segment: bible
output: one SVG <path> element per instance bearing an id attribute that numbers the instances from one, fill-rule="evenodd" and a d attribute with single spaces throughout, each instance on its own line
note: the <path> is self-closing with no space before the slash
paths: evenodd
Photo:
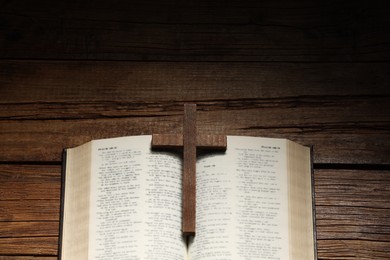
<path id="1" fill-rule="evenodd" d="M 252 259 L 311 260 L 316 259 L 316 249 L 314 199 L 311 148 L 284 139 L 238 136 L 227 136 L 227 148 L 225 152 L 198 154 L 196 164 L 196 236 L 187 238 L 182 236 L 181 227 L 182 202 L 181 197 L 182 163 L 181 154 L 163 150 L 155 151 L 151 149 L 151 136 L 129 136 L 92 141 L 77 147 L 64 150 L 60 240 L 59 257 L 63 260 L 75 259 L 118 260 L 132 259 L 179 260 L 221 260 Z"/>

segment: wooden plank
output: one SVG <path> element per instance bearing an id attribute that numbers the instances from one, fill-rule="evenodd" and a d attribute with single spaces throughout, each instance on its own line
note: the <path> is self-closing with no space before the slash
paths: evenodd
<path id="1" fill-rule="evenodd" d="M 1 160 L 59 160 L 59 151 L 64 147 L 73 146 L 95 138 L 157 132 L 155 129 L 166 132 L 173 131 L 178 125 L 182 102 L 192 100 L 198 101 L 201 110 L 211 112 L 202 118 L 211 124 L 212 120 L 232 125 L 215 125 L 208 133 L 261 135 L 279 137 L 287 136 L 305 144 L 314 144 L 316 148 L 316 162 L 355 163 L 387 163 L 386 157 L 389 123 L 389 80 L 388 66 L 384 64 L 285 64 L 272 65 L 243 63 L 236 64 L 221 63 L 182 63 L 173 65 L 169 63 L 108 63 L 72 62 L 65 65 L 54 62 L 12 62 L 6 61 L 2 64 L 4 93 L 0 111 L 1 119 L 40 119 L 119 118 L 108 125 L 106 121 L 98 123 L 108 128 L 102 131 L 89 126 L 92 121 L 86 122 L 77 129 L 72 127 L 80 121 L 72 121 L 65 123 L 73 130 L 67 131 L 55 121 L 50 121 L 52 128 L 38 126 L 40 123 L 18 122 L 19 127 L 12 126 L 6 121 L 2 121 L 4 155 L 9 156 L 24 152 L 24 147 L 33 147 L 32 153 Z M 42 142 L 41 136 L 53 143 L 46 144 L 57 151 L 44 150 L 37 142 Z M 145 116 L 153 119 L 131 120 L 131 127 L 125 123 L 126 117 Z M 115 86 L 109 87 L 113 78 L 118 79 Z M 344 153 L 349 158 L 339 157 L 336 153 Z M 173 102 L 179 94 L 183 101 Z M 26 129 L 35 129 L 40 131 L 27 133 Z M 167 124 L 162 129 L 158 129 L 163 121 Z M 314 136 L 321 130 L 325 136 Z M 321 141 L 327 143 L 328 147 L 322 146 Z M 334 144 L 337 148 L 335 156 L 333 149 Z M 82 134 L 75 137 L 74 132 Z M 285 82 L 280 80 L 281 73 Z M 21 132 L 13 130 L 22 128 Z"/>
<path id="2" fill-rule="evenodd" d="M 57 253 L 59 224 L 58 221 L 48 222 L 49 221 L 41 222 L 22 222 L 18 221 L 14 222 L 7 221 L 5 222 L 0 222 L 0 254 L 10 255 L 11 254 L 20 254 L 22 251 L 24 255 L 28 254 L 47 255 L 56 255 Z M 0 256 L 0 259 L 8 259 L 4 257 Z M 20 260 L 25 258 L 16 258 Z M 11 256 L 9 259 L 14 259 Z M 41 259 L 47 259 L 46 257 Z"/>
<path id="3" fill-rule="evenodd" d="M 363 238 L 358 240 L 318 240 L 318 259 L 343 259 L 347 260 L 352 259 L 366 260 L 385 259 L 389 259 L 390 255 L 389 242 L 373 241 L 368 241 Z"/>
<path id="4" fill-rule="evenodd" d="M 0 222 L 0 239 L 5 238 L 17 238 L 28 237 L 33 239 L 36 237 L 58 237 L 59 233 L 59 221 L 7 221 L 5 222 Z"/>
<path id="5" fill-rule="evenodd" d="M 9 232 L 6 230 L 13 230 L 16 228 L 21 228 L 26 225 L 26 231 L 31 224 L 35 227 L 33 223 L 24 223 L 14 224 L 19 221 L 23 222 L 30 221 L 40 223 L 43 221 L 53 221 L 58 223 L 59 217 L 59 198 L 61 181 L 60 178 L 61 170 L 60 166 L 48 165 L 3 165 L 0 165 L 0 221 L 7 221 L 3 223 L 0 222 L 0 236 L 4 237 Z M 53 227 L 51 222 L 46 225 Z"/>
<path id="6" fill-rule="evenodd" d="M 37 237 L 31 238 L 28 237 L 24 238 L 0 238 L 0 255 L 21 255 L 21 251 L 23 255 L 35 255 L 56 256 L 58 252 L 58 237 Z"/>
<path id="7" fill-rule="evenodd" d="M 330 209 L 328 206 L 337 206 L 341 205 L 350 206 L 357 206 L 361 207 L 362 212 L 365 207 L 371 207 L 379 210 L 384 209 L 390 210 L 390 171 L 339 170 L 316 170 L 316 204 L 325 208 Z M 363 195 L 360 197 L 355 195 L 358 194 Z"/>
<path id="8" fill-rule="evenodd" d="M 58 200 L 45 199 L 39 200 L 26 200 L 28 199 L 20 200 L 6 200 L 2 199 L 0 202 L 0 221 L 40 221 L 44 220 L 51 221 L 59 221 L 60 209 L 60 201 Z"/>
<path id="9" fill-rule="evenodd" d="M 324 107 L 316 109 L 308 107 L 275 108 L 227 110 L 199 112 L 198 119 L 199 133 L 214 134 L 245 135 L 286 138 L 308 145 L 314 145 L 315 163 L 352 163 L 365 164 L 370 163 L 385 164 L 390 162 L 388 157 L 390 144 L 389 131 L 389 119 L 385 117 L 389 110 L 384 109 L 388 105 L 380 102 L 372 107 L 383 109 L 372 111 L 363 110 L 361 115 L 373 113 L 371 118 L 367 116 L 364 120 L 354 121 L 360 114 L 353 114 L 354 108 L 340 110 L 342 105 L 333 108 L 337 111 L 332 112 L 331 108 Z M 152 116 L 109 119 L 61 120 L 6 120 L 0 121 L 0 161 L 60 161 L 63 148 L 76 146 L 94 139 L 131 135 L 159 133 L 174 133 L 181 132 L 182 117 L 173 112 L 172 116 Z M 350 114 L 351 118 L 346 122 L 345 114 Z M 331 113 L 335 113 L 332 119 Z"/>
<path id="10" fill-rule="evenodd" d="M 319 259 L 388 259 L 390 256 L 390 224 L 388 220 L 390 213 L 390 205 L 389 201 L 390 195 L 390 171 L 341 170 L 332 170 L 316 170 L 315 178 L 316 204 L 316 217 L 318 249 L 318 253 Z"/>
<path id="11" fill-rule="evenodd" d="M 60 196 L 61 184 L 60 165 L 0 165 L 0 198 L 10 200 L 22 200 L 29 199 L 27 200 L 54 199 L 59 200 Z"/>
<path id="12" fill-rule="evenodd" d="M 388 220 L 390 209 L 389 207 L 375 208 L 375 206 L 364 206 L 365 198 L 362 194 L 355 196 L 354 205 L 346 205 L 352 202 L 342 197 L 342 205 L 334 205 L 338 202 L 335 200 L 333 205 L 323 206 L 316 206 L 318 238 L 319 240 L 338 239 L 363 239 L 377 241 L 386 241 L 390 243 L 390 227 Z M 376 204 L 375 200 L 371 199 L 371 203 Z M 384 195 L 380 199 L 386 199 Z"/>
<path id="13" fill-rule="evenodd" d="M 315 102 L 316 98 L 323 98 L 328 102 L 332 102 L 332 97 L 348 100 L 352 98 L 386 97 L 390 96 L 390 70 L 387 63 L 229 63 L 207 63 L 127 62 L 69 62 L 47 61 L 4 61 L 0 62 L 0 84 L 1 88 L 0 103 L 0 118 L 30 119 L 35 118 L 89 118 L 101 115 L 107 117 L 114 116 L 144 115 L 151 111 L 164 115 L 164 111 L 174 109 L 181 114 L 183 102 L 212 102 L 218 101 L 225 107 L 260 107 L 280 106 L 282 101 L 291 101 L 290 106 L 301 106 L 305 98 L 310 98 L 306 102 Z"/>
<path id="14" fill-rule="evenodd" d="M 59 227 L 59 202 L 60 180 L 60 166 L 48 165 L 0 165 L 0 190 L 1 194 L 0 209 L 0 254 L 5 256 L 0 256 L 0 259 L 35 259 L 50 260 L 54 258 L 48 256 L 56 256 L 57 254 Z M 22 257 L 20 254 L 27 255 L 35 255 Z M 11 255 L 19 255 L 16 258 Z"/>
<path id="15" fill-rule="evenodd" d="M 26 58 L 31 59 L 98 59 L 121 60 L 230 61 L 356 61 L 389 60 L 389 30 L 390 24 L 385 1 L 318 1 L 314 4 L 309 0 L 293 1 L 195 1 L 141 1 L 129 3 L 123 0 L 110 4 L 105 1 L 94 1 L 93 5 L 87 3 L 57 1 L 53 2 L 16 0 L 3 3 L 0 15 L 0 57 L 14 59 Z"/>

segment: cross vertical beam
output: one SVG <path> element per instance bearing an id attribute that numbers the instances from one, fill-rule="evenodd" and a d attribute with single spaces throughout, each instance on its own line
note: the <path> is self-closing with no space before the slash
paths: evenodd
<path id="1" fill-rule="evenodd" d="M 166 149 L 175 148 L 183 148 L 183 164 L 182 187 L 182 231 L 184 236 L 195 236 L 196 222 L 196 157 L 197 149 L 215 150 L 224 151 L 227 147 L 227 137 L 224 135 L 197 135 L 196 130 L 196 104 L 185 104 L 184 107 L 183 134 L 153 134 L 152 139 L 152 148 Z"/>
<path id="2" fill-rule="evenodd" d="M 196 196 L 196 104 L 185 104 L 184 109 L 183 143 L 183 165 L 184 173 L 182 179 L 183 186 L 182 203 L 182 215 L 183 219 L 182 226 L 182 231 L 185 236 L 195 236 Z"/>

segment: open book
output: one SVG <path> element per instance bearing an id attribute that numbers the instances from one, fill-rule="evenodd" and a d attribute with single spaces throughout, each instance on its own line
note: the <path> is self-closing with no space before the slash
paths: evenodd
<path id="1" fill-rule="evenodd" d="M 60 259 L 65 260 L 91 259 L 102 260 L 227 260 L 252 259 L 311 260 L 316 259 L 311 156 L 310 148 L 282 139 L 229 136 L 227 150 L 223 153 L 200 154 L 197 159 L 196 218 L 196 236 L 186 241 L 181 234 L 181 185 L 182 171 L 180 154 L 161 151 L 151 151 L 151 136 L 134 136 L 91 141 L 78 147 L 64 150 L 64 162 L 60 250 Z"/>

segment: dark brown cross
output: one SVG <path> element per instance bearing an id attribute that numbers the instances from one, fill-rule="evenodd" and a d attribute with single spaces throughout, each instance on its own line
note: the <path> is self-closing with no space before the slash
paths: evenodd
<path id="1" fill-rule="evenodd" d="M 182 231 L 184 236 L 195 236 L 196 214 L 196 154 L 197 148 L 204 149 L 209 149 L 226 150 L 227 144 L 227 137 L 224 135 L 197 135 L 196 130 L 196 104 L 185 104 L 184 107 L 183 134 L 153 134 L 152 141 L 152 148 L 183 148 L 183 165 L 182 188 Z"/>

